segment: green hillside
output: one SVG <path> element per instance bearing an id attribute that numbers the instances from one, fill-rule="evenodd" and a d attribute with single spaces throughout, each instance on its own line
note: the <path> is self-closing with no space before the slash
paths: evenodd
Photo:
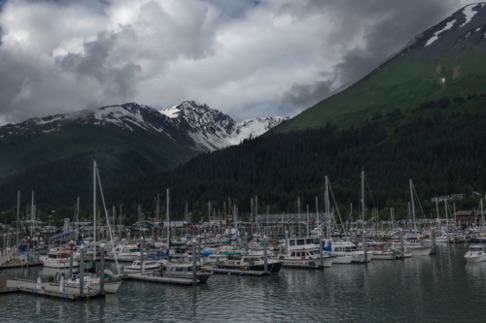
<path id="1" fill-rule="evenodd" d="M 473 95 L 479 95 L 486 92 L 484 85 L 486 85 L 486 54 L 470 50 L 456 57 L 446 55 L 437 60 L 410 58 L 392 60 L 346 90 L 342 91 L 306 110 L 294 118 L 285 122 L 271 130 L 272 133 L 295 131 L 322 127 L 329 123 L 336 125 L 340 128 L 362 125 L 365 121 L 376 120 L 399 109 L 402 115 L 401 124 L 410 121 L 413 116 L 412 112 L 425 102 L 432 101 L 438 101 L 445 98 L 452 101 L 456 98 L 463 98 Z M 388 128 L 396 124 L 390 124 L 388 119 L 384 118 L 378 121 Z M 469 107 L 481 110 L 482 106 L 473 107 Z"/>
<path id="2" fill-rule="evenodd" d="M 167 187 L 171 190 L 171 209 L 181 217 L 187 203 L 192 213 L 203 217 L 207 215 L 207 202 L 221 212 L 229 197 L 243 214 L 250 214 L 250 198 L 258 196 L 262 213 L 268 208 L 271 213 L 294 213 L 298 212 L 296 202 L 299 197 L 305 210 L 307 204 L 313 211 L 316 197 L 322 202 L 324 177 L 329 176 L 336 201 L 340 206 L 340 212 L 348 216 L 350 203 L 358 210 L 360 198 L 360 173 L 364 169 L 367 179 L 367 216 L 374 207 L 384 219 L 389 217 L 389 208 L 393 207 L 397 218 L 407 218 L 409 194 L 408 179 L 413 180 L 427 217 L 435 213 L 435 205 L 431 201 L 431 197 L 456 193 L 469 194 L 473 191 L 486 193 L 486 126 L 486 112 L 469 112 L 468 106 L 486 105 L 486 95 L 466 99 L 461 103 L 450 103 L 445 106 L 431 104 L 425 109 L 415 110 L 416 118 L 395 128 L 391 137 L 384 126 L 377 122 L 370 121 L 361 126 L 347 129 L 339 129 L 329 125 L 323 128 L 280 134 L 275 134 L 247 141 L 240 145 L 209 154 L 200 155 L 171 172 L 138 181 L 112 191 L 108 195 L 112 202 L 124 204 L 126 209 L 132 207 L 132 214 L 140 204 L 144 210 L 153 210 L 153 201 L 155 194 L 164 192 Z M 478 200 L 457 201 L 457 207 L 477 208 Z"/>
<path id="3" fill-rule="evenodd" d="M 81 195 L 84 202 L 91 198 L 92 164 L 95 159 L 99 164 L 104 186 L 109 188 L 153 174 L 175 168 L 198 153 L 192 149 L 187 148 L 166 137 L 139 130 L 129 131 L 111 126 L 89 126 L 73 123 L 63 127 L 64 131 L 7 137 L 0 140 L 0 150 L 9 153 L 0 155 L 0 181 L 1 207 L 10 207 L 16 203 L 17 189 L 25 192 L 38 191 L 39 203 L 46 205 L 58 205 L 69 204 Z"/>

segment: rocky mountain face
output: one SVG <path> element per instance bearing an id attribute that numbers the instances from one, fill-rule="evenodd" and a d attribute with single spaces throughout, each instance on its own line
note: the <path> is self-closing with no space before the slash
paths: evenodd
<path id="1" fill-rule="evenodd" d="M 185 101 L 179 105 L 167 110 L 162 110 L 161 113 L 169 117 L 174 126 L 186 133 L 193 139 L 197 148 L 206 151 L 212 151 L 233 145 L 237 145 L 246 139 L 258 137 L 270 129 L 288 118 L 284 117 L 271 117 L 263 118 L 259 117 L 242 121 L 238 123 L 234 121 L 231 117 L 219 111 L 212 109 L 206 105 L 200 105 L 192 101 Z"/>
<path id="2" fill-rule="evenodd" d="M 40 118 L 32 118 L 18 124 L 10 124 L 0 127 L 0 138 L 18 135 L 32 135 L 38 133 L 62 132 L 64 126 L 71 124 L 102 126 L 113 126 L 129 131 L 140 130 L 162 135 L 166 135 L 175 140 L 182 137 L 187 136 L 194 149 L 201 151 L 212 151 L 238 144 L 246 139 L 257 137 L 286 119 L 285 117 L 253 118 L 237 123 L 231 117 L 204 104 L 200 105 L 192 101 L 186 101 L 170 109 L 158 111 L 148 106 L 131 103 L 120 105 L 102 107 L 94 110 L 85 110 L 63 115 L 59 114 Z M 184 140 L 181 144 L 188 145 L 188 141 Z"/>

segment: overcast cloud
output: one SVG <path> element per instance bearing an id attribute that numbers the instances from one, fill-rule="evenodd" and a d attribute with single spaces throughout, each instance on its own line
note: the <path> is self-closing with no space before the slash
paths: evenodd
<path id="1" fill-rule="evenodd" d="M 185 100 L 194 100 L 224 112 L 237 120 L 258 116 L 295 115 L 330 95 L 335 91 L 358 80 L 400 49 L 416 35 L 472 1 L 446 0 L 306 0 L 82 0 L 0 0 L 0 124 L 19 122 L 27 118 L 128 102 L 135 102 L 159 108 L 168 108 Z"/>

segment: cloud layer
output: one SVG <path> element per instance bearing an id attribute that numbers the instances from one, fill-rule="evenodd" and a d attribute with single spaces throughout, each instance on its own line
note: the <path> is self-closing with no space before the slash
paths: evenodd
<path id="1" fill-rule="evenodd" d="M 222 111 L 239 120 L 255 116 L 294 115 L 328 96 L 335 90 L 358 80 L 407 43 L 414 36 L 472 1 L 438 0 L 418 0 L 400 1 L 378 0 L 357 1 L 347 0 L 138 0 L 60 0 L 56 1 L 0 0 L 0 125 L 10 122 L 19 122 L 27 118 L 134 101 L 160 108 L 167 108 L 187 100 L 195 100 Z"/>

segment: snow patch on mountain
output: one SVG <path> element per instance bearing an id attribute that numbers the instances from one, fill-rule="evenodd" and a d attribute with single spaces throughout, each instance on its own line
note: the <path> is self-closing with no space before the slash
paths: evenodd
<path id="1" fill-rule="evenodd" d="M 463 8 L 463 11 L 462 11 L 466 18 L 466 21 L 458 27 L 460 28 L 470 22 L 472 19 L 477 13 L 478 12 L 472 9 L 478 4 L 471 4 Z M 481 4 L 481 9 L 482 7 L 485 4 Z"/>
<path id="2" fill-rule="evenodd" d="M 433 43 L 438 39 L 440 34 L 445 31 L 450 29 L 454 24 L 457 21 L 455 20 L 451 20 L 453 21 L 449 21 L 444 28 L 440 30 L 435 32 L 433 36 L 429 39 L 425 45 L 425 47 L 426 47 Z"/>
<path id="3" fill-rule="evenodd" d="M 259 136 L 286 119 L 282 117 L 260 118 L 251 119 L 236 123 L 231 117 L 204 104 L 198 104 L 193 101 L 185 101 L 179 105 L 166 110 L 159 111 L 151 107 L 132 103 L 102 107 L 95 109 L 84 110 L 64 115 L 56 115 L 40 118 L 32 118 L 15 125 L 10 124 L 0 127 L 0 138 L 12 135 L 31 135 L 37 133 L 47 133 L 62 131 L 63 126 L 69 123 L 78 123 L 83 125 L 114 126 L 129 131 L 142 130 L 164 135 L 184 145 L 191 145 L 194 149 L 206 152 L 212 151 L 241 143 L 243 140 Z"/>

